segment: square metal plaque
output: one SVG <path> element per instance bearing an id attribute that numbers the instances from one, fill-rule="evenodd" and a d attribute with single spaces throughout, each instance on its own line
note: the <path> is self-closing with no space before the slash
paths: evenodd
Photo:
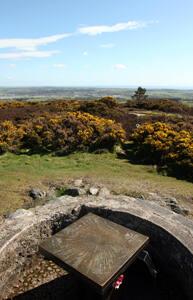
<path id="1" fill-rule="evenodd" d="M 115 280 L 135 259 L 139 253 L 147 245 L 149 238 L 125 227 L 101 217 L 92 213 L 89 213 L 84 216 L 43 242 L 40 246 L 40 252 L 50 259 L 51 259 L 71 273 L 79 276 L 79 278 L 87 281 L 97 289 L 99 293 L 103 293 L 108 286 L 115 281 Z"/>

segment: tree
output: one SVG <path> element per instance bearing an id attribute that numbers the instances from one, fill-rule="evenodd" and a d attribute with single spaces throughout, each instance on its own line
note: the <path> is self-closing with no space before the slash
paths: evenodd
<path id="1" fill-rule="evenodd" d="M 146 89 L 141 87 L 138 87 L 137 91 L 135 91 L 135 93 L 132 97 L 132 99 L 139 101 L 147 99 L 148 95 L 144 95 L 146 94 Z"/>

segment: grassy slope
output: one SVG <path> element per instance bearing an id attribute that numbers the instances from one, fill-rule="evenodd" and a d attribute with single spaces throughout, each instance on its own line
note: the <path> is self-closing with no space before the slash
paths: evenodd
<path id="1" fill-rule="evenodd" d="M 0 157 L 0 215 L 14 210 L 22 206 L 28 200 L 27 191 L 30 187 L 38 187 L 44 189 L 48 188 L 50 183 L 63 184 L 75 178 L 85 178 L 94 184 L 105 184 L 112 190 L 134 196 L 145 195 L 149 192 L 156 192 L 164 194 L 172 195 L 183 201 L 192 200 L 193 190 L 193 184 L 170 177 L 165 177 L 157 174 L 151 166 L 135 165 L 131 165 L 125 160 L 121 160 L 116 158 L 115 154 L 100 154 L 77 153 L 64 157 L 54 157 L 47 155 L 43 156 L 37 155 L 30 156 L 24 155 L 17 156 L 12 154 L 6 154 Z"/>

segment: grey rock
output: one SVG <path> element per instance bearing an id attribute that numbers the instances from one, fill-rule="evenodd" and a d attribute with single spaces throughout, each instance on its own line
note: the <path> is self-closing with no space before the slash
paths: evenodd
<path id="1" fill-rule="evenodd" d="M 13 213 L 8 216 L 9 219 L 13 219 L 24 218 L 31 216 L 35 215 L 34 214 L 32 211 L 24 209 L 19 209 L 17 210 Z"/>
<path id="2" fill-rule="evenodd" d="M 102 187 L 99 191 L 98 196 L 101 197 L 105 197 L 110 195 L 110 191 L 105 187 Z"/>
<path id="3" fill-rule="evenodd" d="M 172 197 L 167 197 L 169 198 L 164 198 L 164 199 L 166 203 L 166 204 L 170 206 L 171 205 L 178 205 L 178 202 L 176 198 Z"/>
<path id="4" fill-rule="evenodd" d="M 46 192 L 41 190 L 37 188 L 37 189 L 35 188 L 31 188 L 33 189 L 29 190 L 29 195 L 32 199 L 36 200 L 37 199 L 46 197 Z"/>
<path id="5" fill-rule="evenodd" d="M 156 193 L 148 193 L 148 200 L 155 202 L 161 206 L 166 207 L 167 207 L 173 211 L 179 214 L 184 214 L 181 209 L 176 198 L 173 197 L 160 195 Z"/>
<path id="6" fill-rule="evenodd" d="M 84 188 L 79 188 L 79 195 L 82 196 L 87 194 L 87 190 Z"/>
<path id="7" fill-rule="evenodd" d="M 81 187 L 83 184 L 83 180 L 81 179 L 76 179 L 74 182 L 74 186 L 77 187 Z"/>
<path id="8" fill-rule="evenodd" d="M 189 210 L 186 209 L 178 205 L 170 205 L 171 210 L 178 214 L 180 214 L 184 216 L 185 216 L 189 214 Z"/>
<path id="9" fill-rule="evenodd" d="M 99 192 L 99 188 L 95 187 L 90 187 L 89 190 L 89 194 L 93 195 L 97 195 Z"/>
<path id="10" fill-rule="evenodd" d="M 176 198 L 172 197 L 170 198 L 166 198 L 165 202 L 168 207 L 174 212 L 178 214 L 180 214 L 184 216 L 188 215 L 189 211 L 183 207 L 181 206 L 180 205 Z"/>

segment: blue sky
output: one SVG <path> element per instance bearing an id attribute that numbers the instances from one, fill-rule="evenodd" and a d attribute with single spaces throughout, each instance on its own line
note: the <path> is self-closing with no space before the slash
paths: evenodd
<path id="1" fill-rule="evenodd" d="M 193 88 L 193 0 L 188 0 L 75 0 L 35 0 L 31 1 L 21 0 L 1 0 L 0 7 L 0 86 L 129 86 L 162 87 Z"/>

